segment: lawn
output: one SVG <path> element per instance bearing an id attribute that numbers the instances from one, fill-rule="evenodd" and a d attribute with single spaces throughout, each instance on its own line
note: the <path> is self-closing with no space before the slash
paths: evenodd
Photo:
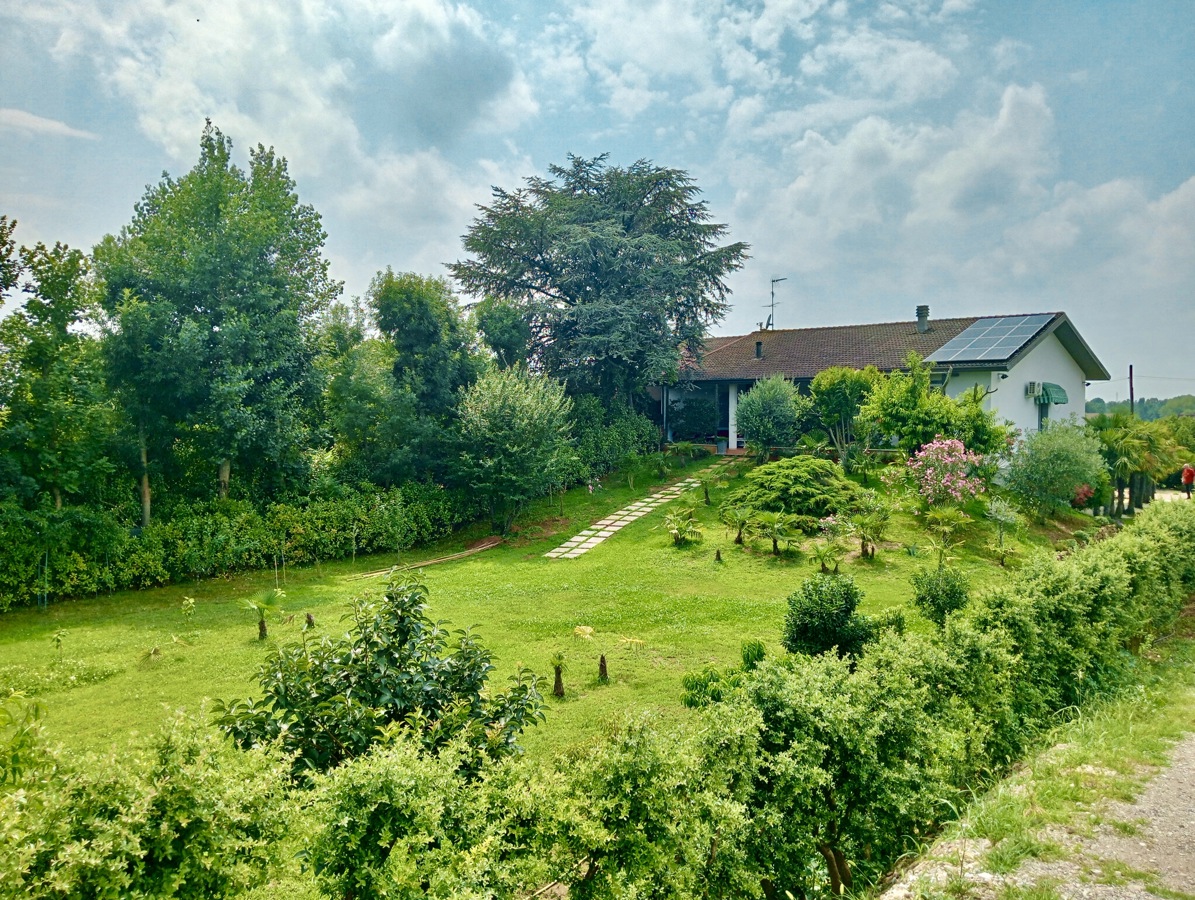
<path id="1" fill-rule="evenodd" d="M 524 734 L 529 753 L 545 753 L 599 733 L 605 720 L 629 709 L 646 710 L 663 720 L 686 715 L 679 701 L 683 673 L 703 667 L 737 662 L 743 641 L 759 638 L 775 654 L 788 596 L 815 569 L 806 554 L 793 550 L 777 559 L 766 541 L 741 549 L 717 520 L 716 506 L 697 504 L 705 540 L 689 548 L 676 549 L 661 526 L 668 506 L 640 519 L 577 560 L 553 560 L 542 555 L 584 526 L 648 493 L 652 486 L 641 479 L 634 489 L 614 479 L 592 495 L 583 488 L 529 510 L 517 535 L 496 549 L 421 570 L 431 593 L 431 617 L 474 628 L 494 654 L 496 685 L 523 665 L 551 679 L 550 657 L 558 650 L 566 654 L 565 699 L 548 698 L 547 721 Z M 102 749 L 156 730 L 173 709 L 204 715 L 205 699 L 244 697 L 256 691 L 255 673 L 272 642 L 298 641 L 306 612 L 315 616 L 317 634 L 345 631 L 342 619 L 352 598 L 380 590 L 384 577 L 360 578 L 359 574 L 389 566 L 395 559 L 375 556 L 286 573 L 283 617 L 271 620 L 269 641 L 257 641 L 256 616 L 241 607 L 240 600 L 274 589 L 275 572 L 55 603 L 47 611 L 17 610 L 0 617 L 0 693 L 14 687 L 37 693 L 46 706 L 48 735 L 73 749 Z M 853 575 L 865 592 L 864 613 L 909 603 L 909 575 L 937 559 L 909 551 L 928 540 L 916 517 L 900 513 L 874 560 L 846 559 L 842 570 Z M 952 552 L 977 590 L 1007 575 L 984 550 L 992 532 L 979 518 L 968 527 L 966 544 Z M 455 553 L 486 533 L 478 527 L 401 558 L 406 563 Z M 1024 532 L 1015 541 L 1023 553 L 1050 544 L 1044 533 Z M 608 655 L 610 683 L 597 682 L 598 656 Z M 594 629 L 592 640 L 576 636 L 578 625 Z M 194 598 L 194 613 L 184 615 L 184 599 Z M 910 611 L 910 627 L 929 627 Z"/>

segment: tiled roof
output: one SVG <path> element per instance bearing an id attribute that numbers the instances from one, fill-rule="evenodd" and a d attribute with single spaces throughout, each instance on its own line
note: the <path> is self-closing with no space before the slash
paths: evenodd
<path id="1" fill-rule="evenodd" d="M 811 379 L 819 372 L 831 366 L 863 367 L 871 364 L 884 371 L 901 368 L 910 349 L 925 357 L 959 334 L 980 317 L 930 319 L 928 332 L 918 333 L 915 321 L 815 328 L 754 331 L 748 335 L 709 338 L 699 365 L 688 363 L 684 377 L 699 380 L 755 380 L 779 373 L 791 379 Z M 762 343 L 762 358 L 756 358 L 756 342 Z"/>

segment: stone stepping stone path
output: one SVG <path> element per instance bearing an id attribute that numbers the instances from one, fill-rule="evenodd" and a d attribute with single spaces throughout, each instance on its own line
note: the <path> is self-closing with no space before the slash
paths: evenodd
<path id="1" fill-rule="evenodd" d="M 698 486 L 698 479 L 691 477 L 661 489 L 641 500 L 630 504 L 622 509 L 596 522 L 556 548 L 544 554 L 547 558 L 562 559 L 571 559 L 579 557 L 600 544 L 626 526 L 646 515 L 665 503 L 675 500 L 683 493 Z"/>

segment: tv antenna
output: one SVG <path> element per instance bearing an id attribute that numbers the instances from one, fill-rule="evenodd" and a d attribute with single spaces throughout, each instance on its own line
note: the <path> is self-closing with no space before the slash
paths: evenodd
<path id="1" fill-rule="evenodd" d="M 764 308 L 770 308 L 770 313 L 764 330 L 772 330 L 774 327 L 774 317 L 776 301 L 775 298 L 775 285 L 780 282 L 786 281 L 788 277 L 773 277 L 771 281 L 770 302 L 769 307 Z"/>

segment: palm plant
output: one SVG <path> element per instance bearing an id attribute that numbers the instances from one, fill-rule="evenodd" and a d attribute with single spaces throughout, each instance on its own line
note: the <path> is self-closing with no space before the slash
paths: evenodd
<path id="1" fill-rule="evenodd" d="M 1020 525 L 1020 516 L 1013 504 L 1000 497 L 994 497 L 990 502 L 985 514 L 994 524 L 996 528 L 996 539 L 993 548 L 999 558 L 1000 565 L 1004 567 L 1008 556 L 1015 552 L 1013 548 L 1005 543 L 1005 533 L 1014 530 Z"/>
<path id="2" fill-rule="evenodd" d="M 280 614 L 282 607 L 282 602 L 285 598 L 285 592 L 280 589 L 276 588 L 254 598 L 245 598 L 240 601 L 242 608 L 255 613 L 258 617 L 258 640 L 263 641 L 268 638 L 267 614 Z"/>
<path id="3" fill-rule="evenodd" d="M 672 455 L 677 457 L 682 467 L 688 464 L 689 460 L 695 457 L 697 451 L 697 447 L 692 441 L 677 441 L 668 445 L 667 452 Z"/>
<path id="4" fill-rule="evenodd" d="M 750 526 L 753 533 L 771 540 L 773 555 L 780 556 L 780 543 L 788 545 L 795 539 L 793 518 L 790 514 L 770 511 L 755 511 Z"/>
<path id="5" fill-rule="evenodd" d="M 563 672 L 566 668 L 565 659 L 565 654 L 561 651 L 556 651 L 549 660 L 554 672 L 554 679 L 553 696 L 559 698 L 563 698 L 565 694 L 563 679 Z"/>
<path id="6" fill-rule="evenodd" d="M 885 537 L 890 523 L 892 508 L 873 491 L 865 491 L 856 506 L 855 511 L 847 520 L 847 527 L 850 533 L 860 541 L 860 556 L 865 559 L 873 559 L 878 545 Z"/>
<path id="7" fill-rule="evenodd" d="M 673 512 L 666 514 L 663 525 L 664 529 L 671 535 L 675 547 L 682 547 L 701 540 L 703 536 L 703 532 L 693 517 L 693 509 L 686 507 L 681 507 Z"/>
<path id="8" fill-rule="evenodd" d="M 846 553 L 846 548 L 836 540 L 831 539 L 824 542 L 815 542 L 811 550 L 812 561 L 819 565 L 821 574 L 838 574 L 841 561 Z"/>
<path id="9" fill-rule="evenodd" d="M 698 474 L 696 479 L 702 491 L 705 505 L 711 505 L 710 492 L 711 488 L 716 489 L 727 487 L 727 482 L 722 478 L 720 473 L 716 471 L 711 470 Z"/>
<path id="10" fill-rule="evenodd" d="M 741 546 L 744 542 L 744 530 L 749 527 L 755 515 L 755 511 L 749 506 L 724 506 L 721 510 L 721 518 L 728 528 L 735 531 L 734 543 Z"/>

